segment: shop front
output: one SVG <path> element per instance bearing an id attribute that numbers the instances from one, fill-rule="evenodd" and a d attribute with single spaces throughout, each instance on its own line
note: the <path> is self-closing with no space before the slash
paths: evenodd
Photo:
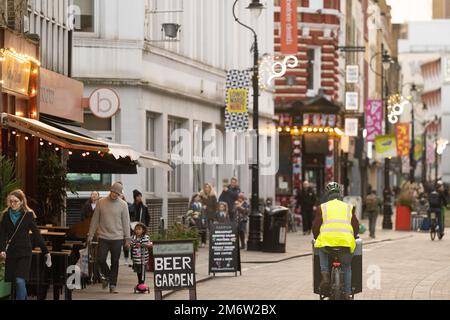
<path id="1" fill-rule="evenodd" d="M 340 158 L 340 142 L 343 135 L 342 124 L 342 114 L 341 107 L 322 97 L 312 99 L 277 108 L 278 128 L 280 135 L 280 168 L 276 180 L 277 203 L 285 206 L 291 204 L 296 193 L 301 187 L 303 181 L 309 181 L 317 194 L 321 195 L 326 184 L 332 181 L 340 181 L 341 177 Z"/>

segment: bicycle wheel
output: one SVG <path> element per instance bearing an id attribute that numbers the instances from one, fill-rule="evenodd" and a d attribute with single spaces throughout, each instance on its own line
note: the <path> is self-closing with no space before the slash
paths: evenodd
<path id="1" fill-rule="evenodd" d="M 432 221 L 430 228 L 430 236 L 432 241 L 434 241 L 436 236 L 436 225 L 435 221 Z"/>

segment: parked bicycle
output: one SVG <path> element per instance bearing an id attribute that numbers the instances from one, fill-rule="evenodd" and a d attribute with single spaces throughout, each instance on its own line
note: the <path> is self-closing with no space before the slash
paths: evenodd
<path id="1" fill-rule="evenodd" d="M 444 223 L 442 215 L 441 216 L 441 222 L 442 228 L 440 228 L 438 221 L 438 217 L 437 215 L 442 213 L 435 211 L 431 211 L 430 214 L 430 218 L 431 222 L 430 227 L 430 236 L 432 241 L 434 241 L 437 235 L 439 240 L 443 240 L 442 239 L 444 235 Z"/>

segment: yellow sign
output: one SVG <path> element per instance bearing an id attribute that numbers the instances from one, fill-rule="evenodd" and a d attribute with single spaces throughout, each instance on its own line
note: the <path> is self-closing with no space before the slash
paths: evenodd
<path id="1" fill-rule="evenodd" d="M 249 89 L 228 89 L 228 99 L 227 106 L 228 112 L 233 113 L 245 113 L 247 112 L 248 90 Z"/>
<path id="2" fill-rule="evenodd" d="M 2 88 L 23 95 L 28 95 L 29 89 L 29 84 L 31 69 L 31 62 L 23 60 L 17 59 L 12 55 L 6 52 L 4 54 L 2 72 Z"/>

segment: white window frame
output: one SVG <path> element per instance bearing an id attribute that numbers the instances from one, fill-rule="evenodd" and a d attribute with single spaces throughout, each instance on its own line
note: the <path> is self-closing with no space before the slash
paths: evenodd
<path id="1" fill-rule="evenodd" d="M 324 0 L 309 0 L 309 8 L 315 10 L 324 9 Z"/>
<path id="2" fill-rule="evenodd" d="M 146 153 L 150 155 L 155 157 L 157 156 L 156 147 L 156 140 L 155 136 L 156 130 L 156 123 L 161 115 L 147 111 L 146 114 L 145 135 L 146 133 L 145 147 Z M 146 168 L 146 179 L 145 183 L 146 189 L 146 193 L 151 195 L 155 194 L 156 190 L 156 180 L 155 182 L 156 175 L 155 168 Z M 149 122 L 150 118 L 153 123 L 152 125 L 153 131 L 150 137 L 149 126 Z M 152 147 L 149 147 L 149 139 L 153 139 L 153 143 L 151 143 Z"/>
<path id="3" fill-rule="evenodd" d="M 182 181 L 181 177 L 182 173 L 182 169 L 181 165 L 177 165 L 173 171 L 167 172 L 167 180 L 168 184 L 167 188 L 167 192 L 169 196 L 180 196 L 182 193 Z M 170 138 L 172 133 L 171 128 L 171 123 L 177 123 L 176 129 L 180 129 L 183 128 L 183 124 L 184 120 L 176 117 L 169 116 L 167 122 L 167 134 L 168 148 L 167 153 L 170 154 L 171 144 Z M 175 179 L 175 186 L 172 190 L 172 183 Z"/>
<path id="4" fill-rule="evenodd" d="M 86 38 L 99 37 L 100 35 L 100 31 L 99 33 L 100 27 L 100 20 L 99 22 L 100 16 L 99 12 L 100 10 L 100 4 L 99 0 L 91 0 L 94 1 L 94 30 L 93 32 L 89 32 L 81 31 L 74 30 L 74 35 L 77 37 L 82 37 Z"/>
<path id="5" fill-rule="evenodd" d="M 322 76 L 321 71 L 322 67 L 321 54 L 321 47 L 317 46 L 309 46 L 308 49 L 309 51 L 310 49 L 314 50 L 314 59 L 313 72 L 314 78 L 313 89 L 308 89 L 308 93 L 313 93 L 311 94 L 317 95 L 319 90 L 321 87 Z"/>

